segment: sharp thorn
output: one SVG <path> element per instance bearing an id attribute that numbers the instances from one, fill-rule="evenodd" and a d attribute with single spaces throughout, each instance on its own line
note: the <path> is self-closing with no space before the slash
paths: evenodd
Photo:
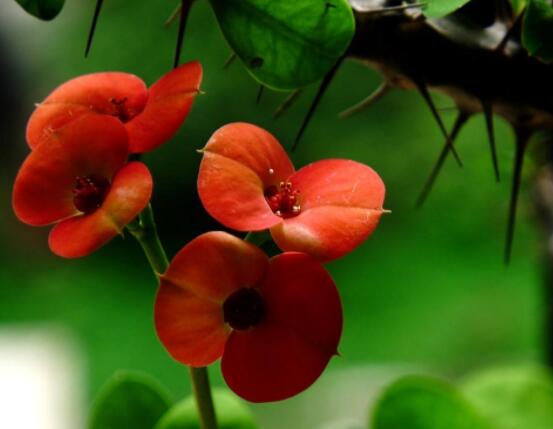
<path id="1" fill-rule="evenodd" d="M 375 103 L 392 90 L 394 88 L 385 80 L 380 86 L 367 97 L 358 103 L 351 107 L 343 111 L 338 116 L 343 119 L 350 117 L 355 114 L 367 108 Z"/>
<path id="2" fill-rule="evenodd" d="M 290 93 L 286 99 L 279 105 L 273 114 L 273 118 L 276 119 L 279 117 L 292 106 L 292 104 L 296 101 L 303 91 L 303 89 L 299 88 Z"/>
<path id="3" fill-rule="evenodd" d="M 256 104 L 259 104 L 261 100 L 263 93 L 264 93 L 265 85 L 261 84 L 260 83 L 258 90 L 256 98 Z"/>
<path id="4" fill-rule="evenodd" d="M 88 36 L 87 42 L 85 50 L 85 58 L 87 58 L 89 54 L 91 47 L 93 38 L 98 20 L 99 16 L 103 3 L 104 0 L 97 0 L 96 5 L 94 12 L 92 21 Z"/>
<path id="5" fill-rule="evenodd" d="M 442 119 L 435 105 L 426 85 L 421 82 L 415 82 L 417 87 L 419 91 L 432 113 L 442 133 L 448 142 L 448 133 L 446 129 Z M 457 152 L 453 146 L 449 142 L 448 146 L 456 160 L 458 165 L 462 167 L 462 162 Z"/>
<path id="6" fill-rule="evenodd" d="M 173 67 L 175 68 L 179 66 L 181 52 L 188 18 L 189 14 L 193 1 L 194 0 L 181 0 L 180 17 L 179 21 L 179 25 L 177 37 L 177 42 L 175 52 Z"/>
<path id="7" fill-rule="evenodd" d="M 342 63 L 345 57 L 343 55 L 324 77 L 303 121 L 297 135 L 291 148 L 291 152 L 294 152 L 297 148 L 302 136 L 306 129 L 317 107 L 321 100 L 329 85 L 333 79 L 338 69 Z"/>
<path id="8" fill-rule="evenodd" d="M 229 56 L 226 60 L 223 66 L 223 69 L 227 69 L 236 59 L 237 58 L 237 54 L 233 52 Z"/>
<path id="9" fill-rule="evenodd" d="M 497 182 L 501 181 L 500 180 L 500 175 L 498 161 L 494 128 L 493 119 L 493 108 L 492 104 L 487 101 L 483 101 L 482 105 L 485 118 L 487 131 L 492 159 L 495 176 Z"/>
<path id="10" fill-rule="evenodd" d="M 498 52 L 502 52 L 505 48 L 509 40 L 513 35 L 522 19 L 525 14 L 526 8 L 524 8 L 520 13 L 513 21 L 503 37 L 498 45 L 496 46 L 495 51 Z"/>
<path id="11" fill-rule="evenodd" d="M 167 19 L 164 24 L 165 27 L 168 27 L 172 25 L 172 24 L 180 14 L 182 7 L 182 3 L 178 3 L 177 5 L 171 14 Z"/>
<path id="12" fill-rule="evenodd" d="M 427 199 L 434 185 L 437 178 L 450 151 L 450 145 L 453 145 L 463 125 L 468 121 L 470 114 L 463 111 L 459 111 L 454 123 L 452 130 L 442 149 L 436 162 L 417 200 L 416 207 L 420 208 Z"/>
<path id="13" fill-rule="evenodd" d="M 516 142 L 513 174 L 512 185 L 509 209 L 507 225 L 504 260 L 507 265 L 510 263 L 515 227 L 516 213 L 522 175 L 524 157 L 528 142 L 531 135 L 525 128 L 516 130 Z"/>

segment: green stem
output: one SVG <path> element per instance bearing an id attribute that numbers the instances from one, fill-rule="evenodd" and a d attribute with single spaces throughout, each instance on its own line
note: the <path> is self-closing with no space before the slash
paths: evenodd
<path id="1" fill-rule="evenodd" d="M 189 367 L 189 373 L 192 381 L 193 391 L 200 418 L 201 429 L 217 429 L 217 423 L 211 391 L 207 367 Z"/>
<path id="2" fill-rule="evenodd" d="M 140 244 L 145 254 L 156 277 L 158 277 L 166 271 L 169 265 L 168 259 L 158 234 L 153 212 L 151 205 L 148 205 L 138 217 L 127 226 L 127 230 L 135 237 Z M 193 393 L 195 398 L 200 420 L 201 429 L 218 429 L 216 418 L 211 392 L 207 368 L 203 367 L 195 368 L 189 366 L 189 372 L 192 384 Z"/>

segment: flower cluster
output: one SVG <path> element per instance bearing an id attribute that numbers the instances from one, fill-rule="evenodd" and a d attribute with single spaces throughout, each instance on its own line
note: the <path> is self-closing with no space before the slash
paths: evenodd
<path id="1" fill-rule="evenodd" d="M 234 392 L 252 402 L 280 401 L 307 389 L 320 375 L 337 351 L 342 331 L 342 310 L 338 290 L 322 263 L 344 256 L 362 243 L 375 229 L 383 212 L 385 188 L 381 179 L 371 168 L 350 160 L 332 159 L 315 162 L 296 171 L 285 150 L 271 134 L 255 125 L 234 122 L 217 130 L 203 149 L 197 184 L 200 198 L 207 212 L 226 227 L 239 231 L 269 231 L 282 253 L 270 258 L 255 245 L 225 232 L 208 232 L 186 244 L 161 276 L 155 304 L 155 326 L 159 338 L 174 359 L 189 366 L 204 367 L 221 358 L 224 378 Z M 55 224 L 48 239 L 52 252 L 68 258 L 88 255 L 123 231 L 149 203 L 154 180 L 143 163 L 129 160 L 129 156 L 152 150 L 171 138 L 186 117 L 200 85 L 202 70 L 198 63 L 188 63 L 167 74 L 148 89 L 138 77 L 124 73 L 99 73 L 78 77 L 58 87 L 37 108 L 28 122 L 27 141 L 32 150 L 16 177 L 13 194 L 13 208 L 20 220 L 32 225 Z"/>
<path id="2" fill-rule="evenodd" d="M 32 150 L 20 169 L 14 185 L 13 198 L 14 211 L 20 220 L 28 224 L 38 226 L 56 223 L 49 236 L 49 246 L 55 254 L 69 258 L 88 255 L 122 232 L 124 227 L 142 211 L 150 200 L 153 184 L 151 176 L 146 166 L 139 162 L 128 162 L 129 154 L 152 150 L 170 138 L 187 116 L 201 81 L 202 69 L 198 62 L 183 65 L 164 76 L 148 89 L 140 79 L 132 74 L 111 72 L 85 75 L 66 82 L 51 93 L 34 111 L 27 125 L 27 142 Z"/>

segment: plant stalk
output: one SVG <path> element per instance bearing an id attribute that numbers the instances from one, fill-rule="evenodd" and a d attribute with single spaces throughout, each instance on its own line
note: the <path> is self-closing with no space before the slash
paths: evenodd
<path id="1" fill-rule="evenodd" d="M 169 261 L 158 234 L 152 207 L 150 203 L 137 218 L 127 226 L 128 231 L 137 239 L 143 250 L 156 277 L 158 277 L 166 271 L 169 265 Z M 201 425 L 201 429 L 218 429 L 207 369 L 206 367 L 189 367 L 189 372 L 192 384 L 192 388 L 195 399 Z"/>

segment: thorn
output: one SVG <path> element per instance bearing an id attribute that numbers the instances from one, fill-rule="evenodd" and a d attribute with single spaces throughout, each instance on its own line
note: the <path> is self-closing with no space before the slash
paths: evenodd
<path id="1" fill-rule="evenodd" d="M 96 27 L 99 16 L 103 3 L 104 0 L 97 0 L 89 33 L 85 50 L 85 58 L 87 58 L 91 48 L 92 42 Z"/>
<path id="2" fill-rule="evenodd" d="M 453 145 L 463 125 L 467 122 L 470 117 L 470 114 L 461 110 L 458 114 L 453 125 L 452 130 L 442 149 L 436 162 L 417 200 L 416 207 L 420 208 L 424 203 L 428 197 L 441 170 L 449 152 L 450 152 L 450 146 Z"/>
<path id="3" fill-rule="evenodd" d="M 462 167 L 462 162 L 456 150 L 449 140 L 449 136 L 442 119 L 434 103 L 426 85 L 420 81 L 416 81 L 415 83 L 419 91 L 426 103 L 430 109 L 434 117 L 437 122 L 442 133 L 446 139 L 446 143 L 448 147 L 451 151 L 457 162 L 460 167 Z"/>
<path id="4" fill-rule="evenodd" d="M 522 175 L 523 161 L 526 148 L 531 135 L 527 129 L 516 129 L 516 143 L 512 186 L 507 225 L 505 248 L 504 261 L 507 266 L 510 263 L 513 241 L 515 227 L 516 213 L 519 194 Z"/>
<path id="5" fill-rule="evenodd" d="M 256 104 L 259 104 L 263 94 L 264 93 L 265 85 L 261 84 L 260 83 L 258 90 L 256 98 Z"/>
<path id="6" fill-rule="evenodd" d="M 172 24 L 176 19 L 179 15 L 181 11 L 182 7 L 182 3 L 179 3 L 168 18 L 167 19 L 164 24 L 165 27 L 168 27 L 172 25 Z"/>
<path id="7" fill-rule="evenodd" d="M 179 64 L 180 58 L 184 37 L 187 22 L 189 14 L 193 1 L 194 0 L 181 0 L 180 17 L 179 22 L 179 26 L 177 38 L 177 42 L 173 66 L 175 69 Z"/>
<path id="8" fill-rule="evenodd" d="M 499 52 L 503 52 L 509 40 L 513 35 L 522 19 L 522 18 L 525 14 L 526 8 L 526 6 L 520 13 L 513 21 L 503 37 L 500 42 L 495 49 L 495 51 Z"/>
<path id="9" fill-rule="evenodd" d="M 343 119 L 350 117 L 355 114 L 367 108 L 378 101 L 384 96 L 394 88 L 385 80 L 379 87 L 363 100 L 351 107 L 343 111 L 338 116 Z"/>
<path id="10" fill-rule="evenodd" d="M 342 63 L 345 57 L 341 56 L 337 61 L 333 67 L 327 73 L 323 79 L 316 94 L 302 123 L 298 133 L 291 148 L 291 152 L 294 152 L 300 142 L 301 138 L 307 127 L 317 107 L 321 100 L 329 85 L 333 79 L 338 69 Z"/>
<path id="11" fill-rule="evenodd" d="M 281 116 L 284 112 L 290 108 L 291 106 L 302 93 L 303 89 L 299 88 L 290 93 L 288 97 L 279 105 L 273 114 L 273 118 L 276 119 Z"/>
<path id="12" fill-rule="evenodd" d="M 427 4 L 423 2 L 420 3 L 415 3 L 411 4 L 394 6 L 377 9 L 369 10 L 362 13 L 367 15 L 398 11 L 402 11 L 415 8 L 424 8 Z"/>
<path id="13" fill-rule="evenodd" d="M 236 59 L 237 58 L 237 54 L 233 52 L 229 56 L 226 60 L 223 66 L 223 69 L 227 69 Z"/>
<path id="14" fill-rule="evenodd" d="M 482 105 L 486 123 L 487 131 L 489 142 L 493 165 L 496 181 L 500 183 L 500 176 L 496 146 L 495 134 L 494 130 L 493 119 L 493 107 L 491 103 L 487 101 L 482 101 Z"/>

